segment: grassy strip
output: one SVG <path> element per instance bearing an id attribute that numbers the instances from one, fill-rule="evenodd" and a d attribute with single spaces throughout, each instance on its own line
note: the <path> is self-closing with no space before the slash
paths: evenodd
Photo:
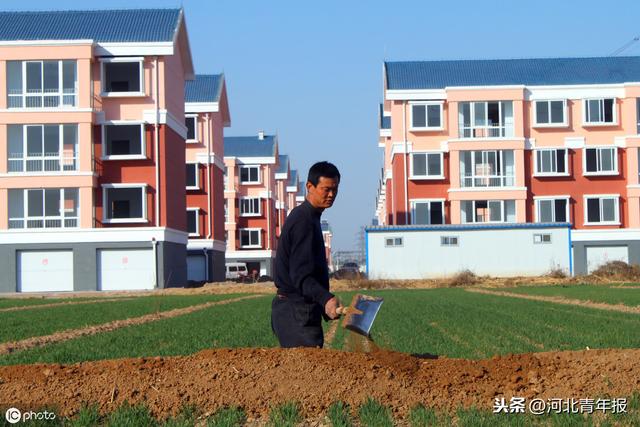
<path id="1" fill-rule="evenodd" d="M 333 427 L 353 427 L 353 421 L 350 414 L 350 409 L 349 405 L 341 401 L 332 403 L 327 411 L 327 417 Z"/>
<path id="2" fill-rule="evenodd" d="M 91 297 L 83 298 L 51 298 L 33 297 L 28 298 L 0 298 L 0 309 L 16 307 L 36 306 L 40 305 L 64 303 L 84 301 L 94 301 L 102 298 L 95 298 Z"/>
<path id="3" fill-rule="evenodd" d="M 298 404 L 294 402 L 288 402 L 272 407 L 269 414 L 269 427 L 295 427 L 298 423 L 302 422 L 302 417 L 300 408 Z"/>
<path id="4" fill-rule="evenodd" d="M 266 296 L 213 307 L 174 318 L 165 319 L 71 340 L 0 357 L 0 365 L 34 363 L 38 362 L 53 363 L 71 363 L 94 360 L 128 357 L 187 355 L 204 349 L 220 347 L 272 347 L 277 345 L 277 341 L 272 332 L 269 320 L 270 316 L 272 296 Z"/>
<path id="5" fill-rule="evenodd" d="M 3 326 L 0 330 L 0 342 L 18 341 L 25 338 L 48 335 L 61 331 L 105 323 L 110 321 L 119 320 L 185 307 L 212 301 L 218 301 L 239 296 L 231 294 L 227 295 L 160 295 L 108 302 L 102 302 L 94 304 L 69 305 L 32 310 L 5 312 L 0 312 L 0 322 Z"/>
<path id="6" fill-rule="evenodd" d="M 620 285 L 615 287 L 599 285 L 561 285 L 559 286 L 538 286 L 532 287 L 528 286 L 500 289 L 500 291 L 522 294 L 540 296 L 552 296 L 611 304 L 621 304 L 629 306 L 640 306 L 640 290 L 636 289 L 626 289 Z"/>
<path id="7" fill-rule="evenodd" d="M 496 354 L 519 353 L 560 350 L 573 350 L 589 348 L 635 348 L 640 346 L 640 337 L 635 333 L 640 327 L 640 315 L 614 312 L 506 297 L 470 293 L 460 289 L 365 291 L 368 295 L 382 296 L 385 300 L 373 326 L 371 334 L 378 345 L 395 350 L 413 354 L 469 358 L 487 358 Z M 343 328 L 338 328 L 333 344 L 334 348 L 344 348 L 345 332 Z M 353 292 L 341 295 L 343 301 L 349 301 Z"/>
<path id="8" fill-rule="evenodd" d="M 358 415 L 361 425 L 367 427 L 393 427 L 394 424 L 390 409 L 381 404 L 376 400 L 370 397 L 359 407 Z"/>

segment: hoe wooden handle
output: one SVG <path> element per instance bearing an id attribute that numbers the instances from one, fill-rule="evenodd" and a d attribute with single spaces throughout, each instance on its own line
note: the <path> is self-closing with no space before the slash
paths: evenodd
<path id="1" fill-rule="evenodd" d="M 337 307 L 336 312 L 339 315 L 346 315 L 349 311 L 349 307 L 339 306 L 341 307 Z"/>

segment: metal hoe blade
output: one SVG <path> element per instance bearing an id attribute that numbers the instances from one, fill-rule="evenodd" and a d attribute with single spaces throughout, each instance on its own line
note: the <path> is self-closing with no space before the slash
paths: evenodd
<path id="1" fill-rule="evenodd" d="M 343 327 L 365 336 L 369 336 L 371 328 L 383 301 L 383 298 L 367 296 L 362 294 L 358 294 L 353 297 L 348 313 L 343 320 Z"/>

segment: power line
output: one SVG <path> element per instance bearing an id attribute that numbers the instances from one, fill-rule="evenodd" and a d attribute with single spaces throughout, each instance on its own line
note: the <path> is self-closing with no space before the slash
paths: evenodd
<path id="1" fill-rule="evenodd" d="M 609 56 L 616 56 L 618 55 L 625 50 L 635 43 L 640 40 L 640 35 L 636 36 L 631 40 L 616 50 L 612 52 Z"/>

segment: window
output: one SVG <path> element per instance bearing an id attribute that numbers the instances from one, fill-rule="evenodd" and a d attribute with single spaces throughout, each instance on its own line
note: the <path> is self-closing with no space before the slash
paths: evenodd
<path id="1" fill-rule="evenodd" d="M 390 238 L 385 238 L 385 247 L 399 247 L 403 246 L 403 238 L 401 237 L 392 237 Z"/>
<path id="2" fill-rule="evenodd" d="M 478 201 L 461 201 L 461 223 L 479 223 L 502 222 L 516 222 L 515 205 L 515 200 L 482 200 Z"/>
<path id="3" fill-rule="evenodd" d="M 619 195 L 611 195 L 597 196 L 593 195 L 591 196 L 585 196 L 585 214 L 586 220 L 585 224 L 603 224 L 607 223 L 612 224 L 619 224 L 619 210 L 618 206 L 619 200 Z"/>
<path id="4" fill-rule="evenodd" d="M 502 187 L 515 185 L 515 167 L 514 154 L 513 150 L 485 150 L 481 151 L 460 151 L 460 177 L 461 187 Z"/>
<path id="5" fill-rule="evenodd" d="M 103 184 L 103 222 L 107 223 L 126 222 L 146 222 L 146 184 Z"/>
<path id="6" fill-rule="evenodd" d="M 543 223 L 568 222 L 569 214 L 569 197 L 563 197 L 561 198 L 545 198 L 535 199 L 536 214 L 535 215 L 535 221 Z"/>
<path id="7" fill-rule="evenodd" d="M 639 134 L 640 134 L 640 98 L 637 98 L 636 101 L 636 120 L 637 126 L 636 133 Z"/>
<path id="8" fill-rule="evenodd" d="M 512 137 L 514 134 L 513 109 L 513 105 L 511 101 L 493 101 L 489 102 L 463 102 L 459 104 L 459 138 L 495 138 Z"/>
<path id="9" fill-rule="evenodd" d="M 187 231 L 190 236 L 199 236 L 199 208 L 187 208 Z"/>
<path id="10" fill-rule="evenodd" d="M 425 200 L 423 201 L 411 201 L 411 214 L 412 224 L 417 225 L 421 225 L 444 224 L 444 201 L 440 200 Z"/>
<path id="11" fill-rule="evenodd" d="M 601 147 L 597 148 L 584 148 L 584 158 L 583 163 L 585 175 L 598 175 L 596 174 L 605 175 L 614 175 L 618 173 L 617 151 L 617 147 Z"/>
<path id="12" fill-rule="evenodd" d="M 534 234 L 533 236 L 534 244 L 540 244 L 551 243 L 551 234 Z"/>
<path id="13" fill-rule="evenodd" d="M 441 246 L 458 246 L 459 244 L 459 238 L 456 236 L 441 236 Z"/>
<path id="14" fill-rule="evenodd" d="M 146 157 L 144 146 L 145 139 L 144 136 L 144 124 L 115 124 L 103 125 L 103 159 L 138 159 Z"/>
<path id="15" fill-rule="evenodd" d="M 240 166 L 240 182 L 243 184 L 258 184 L 261 182 L 260 177 L 260 167 L 256 165 L 257 166 Z"/>
<path id="16" fill-rule="evenodd" d="M 567 149 L 537 149 L 535 152 L 535 175 L 568 175 L 568 162 Z"/>
<path id="17" fill-rule="evenodd" d="M 199 189 L 199 171 L 197 163 L 187 163 L 186 166 L 186 189 Z"/>
<path id="18" fill-rule="evenodd" d="M 584 124 L 589 125 L 601 125 L 616 124 L 617 121 L 615 103 L 615 98 L 604 98 L 600 99 L 590 99 L 584 100 Z"/>
<path id="19" fill-rule="evenodd" d="M 76 61 L 71 60 L 59 61 L 6 61 L 8 108 L 52 108 L 77 105 L 77 86 Z"/>
<path id="20" fill-rule="evenodd" d="M 442 121 L 442 113 L 443 107 L 442 103 L 439 102 L 435 103 L 411 103 L 411 130 L 439 130 L 443 128 Z"/>
<path id="21" fill-rule="evenodd" d="M 567 126 L 566 115 L 566 101 L 562 100 L 546 101 L 535 101 L 535 125 L 542 126 Z"/>
<path id="22" fill-rule="evenodd" d="M 8 172 L 21 172 L 66 171 L 77 170 L 78 134 L 78 126 L 74 124 L 54 124 L 50 125 L 7 125 L 7 146 Z"/>
<path id="23" fill-rule="evenodd" d="M 240 216 L 259 216 L 261 209 L 260 198 L 241 198 L 240 201 Z"/>
<path id="24" fill-rule="evenodd" d="M 143 95 L 144 90 L 143 77 L 143 60 L 136 58 L 113 58 L 102 60 L 102 96 L 117 95 Z"/>
<path id="25" fill-rule="evenodd" d="M 186 137 L 187 142 L 196 142 L 198 141 L 196 133 L 197 125 L 197 116 L 186 116 L 185 119 L 185 124 L 187 128 L 187 139 Z"/>
<path id="26" fill-rule="evenodd" d="M 37 228 L 69 228 L 78 227 L 79 213 L 78 192 L 78 188 L 49 188 L 45 189 L 8 189 L 8 212 L 9 216 L 8 227 L 12 229 Z"/>
<path id="27" fill-rule="evenodd" d="M 443 162 L 443 153 L 439 152 L 433 153 L 411 153 L 411 179 L 444 179 L 442 166 Z"/>
<path id="28" fill-rule="evenodd" d="M 261 248 L 261 238 L 260 240 L 261 229 L 240 229 L 240 247 L 246 247 Z"/>

